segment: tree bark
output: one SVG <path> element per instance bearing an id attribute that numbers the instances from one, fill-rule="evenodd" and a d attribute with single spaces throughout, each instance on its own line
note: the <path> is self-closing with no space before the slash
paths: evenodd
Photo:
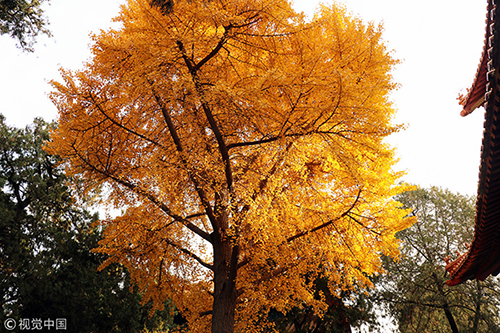
<path id="1" fill-rule="evenodd" d="M 443 309 L 447 318 L 453 333 L 459 333 L 457 325 L 451 312 L 449 308 L 447 303 L 445 303 L 443 307 Z"/>
<path id="2" fill-rule="evenodd" d="M 237 296 L 236 283 L 237 261 L 239 253 L 238 246 L 234 245 L 233 240 L 226 236 L 225 228 L 213 231 L 214 241 L 213 245 L 214 251 L 214 294 L 212 318 L 212 333 L 233 333 L 235 324 L 235 313 Z M 225 221 L 220 224 L 227 225 Z"/>
<path id="3" fill-rule="evenodd" d="M 474 333 L 478 332 L 479 322 L 481 315 L 481 306 L 482 302 L 481 298 L 483 294 L 482 286 L 481 285 L 480 281 L 476 279 L 476 293 L 477 297 L 475 297 L 476 304 L 475 313 L 473 324 L 472 331 Z"/>
<path id="4" fill-rule="evenodd" d="M 441 280 L 439 279 L 438 278 L 435 272 L 433 272 L 432 275 L 436 283 L 439 292 L 443 300 L 443 304 L 442 307 L 445 313 L 447 319 L 449 323 L 451 329 L 453 333 L 459 333 L 459 331 L 455 320 L 454 319 L 453 314 L 452 314 L 448 304 Z"/>

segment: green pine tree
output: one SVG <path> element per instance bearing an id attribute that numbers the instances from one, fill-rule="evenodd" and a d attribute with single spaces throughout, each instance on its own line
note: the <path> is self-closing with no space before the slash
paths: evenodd
<path id="1" fill-rule="evenodd" d="M 75 190 L 77 180 L 66 176 L 58 165 L 59 159 L 46 153 L 42 148 L 45 141 L 49 139 L 48 131 L 55 126 L 37 118 L 33 125 L 20 129 L 7 126 L 4 117 L 0 116 L 0 290 L 3 296 L 0 317 L 2 324 L 6 318 L 23 319 L 47 319 L 66 318 L 69 332 L 139 332 L 144 329 L 154 330 L 161 327 L 165 330 L 172 328 L 172 308 L 167 301 L 163 312 L 157 312 L 150 319 L 149 314 L 152 304 L 141 305 L 138 291 L 130 292 L 130 278 L 128 272 L 121 265 L 112 265 L 101 271 L 97 269 L 107 257 L 91 252 L 101 238 L 101 230 L 92 226 L 98 217 L 85 209 L 86 202 Z"/>

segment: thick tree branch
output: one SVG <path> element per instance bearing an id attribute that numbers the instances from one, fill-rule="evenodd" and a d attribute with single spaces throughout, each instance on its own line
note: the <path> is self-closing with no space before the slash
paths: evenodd
<path id="1" fill-rule="evenodd" d="M 177 152 L 180 154 L 181 160 L 184 166 L 188 173 L 190 178 L 194 185 L 196 190 L 205 210 L 208 217 L 212 223 L 212 225 L 215 225 L 216 218 L 213 209 L 203 188 L 201 184 L 197 178 L 190 170 L 188 163 L 185 159 L 183 155 L 184 151 L 180 138 L 175 127 L 172 119 L 165 105 L 161 99 L 156 93 L 153 88 L 152 92 L 160 108 L 163 115 L 171 136 L 173 140 L 176 147 Z"/>
<path id="2" fill-rule="evenodd" d="M 410 300 L 404 299 L 406 300 L 395 300 L 394 297 L 381 297 L 381 301 L 382 300 L 386 302 L 397 304 L 414 304 L 419 306 L 423 306 L 432 308 L 443 309 L 445 305 L 441 304 L 427 303 L 426 302 Z"/>
<path id="3" fill-rule="evenodd" d="M 212 243 L 212 239 L 210 235 L 191 222 L 180 216 L 172 212 L 168 206 L 161 202 L 153 195 L 136 185 L 125 181 L 125 180 L 112 176 L 108 175 L 109 178 L 133 191 L 133 192 L 142 196 L 148 199 L 156 205 L 163 211 L 172 218 L 186 226 L 190 230 L 199 236 L 211 243 Z"/>
<path id="4" fill-rule="evenodd" d="M 73 144 L 72 146 L 74 151 L 77 157 L 95 172 L 96 172 L 131 190 L 134 193 L 145 198 L 146 198 L 158 207 L 169 216 L 173 219 L 186 226 L 190 230 L 202 238 L 211 243 L 212 243 L 212 239 L 210 235 L 191 222 L 179 215 L 172 212 L 170 208 L 166 205 L 160 201 L 159 201 L 157 197 L 137 185 L 130 183 L 123 179 L 119 178 L 99 169 L 80 154 L 77 148 Z"/>
<path id="5" fill-rule="evenodd" d="M 289 243 L 301 237 L 303 237 L 311 233 L 315 232 L 333 224 L 337 221 L 346 216 L 354 209 L 360 197 L 362 189 L 360 189 L 356 198 L 354 202 L 347 211 L 346 211 L 340 216 L 334 219 L 328 221 L 320 225 L 309 230 L 304 231 L 297 234 L 288 238 L 287 239 L 282 245 L 286 243 Z M 238 264 L 238 268 L 240 268 L 244 266 L 250 262 L 250 258 L 246 258 Z M 355 255 L 354 254 L 350 248 L 349 245 L 346 244 L 353 255 Z M 279 271 L 278 273 L 275 274 L 279 274 Z"/>
<path id="6" fill-rule="evenodd" d="M 213 265 L 207 263 L 202 259 L 198 256 L 190 251 L 168 239 L 163 239 L 167 244 L 175 248 L 190 257 L 196 261 L 204 267 L 212 271 L 214 271 L 214 269 Z"/>
<path id="7" fill-rule="evenodd" d="M 225 44 L 230 31 L 233 27 L 233 26 L 234 25 L 230 24 L 229 25 L 224 27 L 224 33 L 223 35 L 213 50 L 199 62 L 198 63 L 194 65 L 193 70 L 197 71 L 204 65 L 214 57 L 215 57 Z"/>
<path id="8" fill-rule="evenodd" d="M 213 313 L 213 311 L 211 310 L 206 310 L 208 311 L 201 312 L 199 315 L 199 317 L 203 317 L 205 316 L 212 315 Z"/>
<path id="9" fill-rule="evenodd" d="M 443 288 L 443 284 L 441 280 L 440 280 L 435 272 L 434 273 L 433 271 L 432 276 L 438 289 L 439 293 L 442 297 L 443 298 L 442 307 L 444 311 L 448 321 L 451 329 L 453 333 L 459 333 L 459 331 L 456 322 L 452 313 L 444 292 Z"/>
<path id="10" fill-rule="evenodd" d="M 262 276 L 258 279 L 254 281 L 250 284 L 248 285 L 257 285 L 261 283 L 269 280 L 284 273 L 289 270 L 295 267 L 299 264 L 296 260 L 295 262 L 289 264 L 285 266 L 277 268 L 266 274 Z M 244 293 L 244 289 L 239 289 L 237 292 L 238 297 L 239 297 Z"/>
<path id="11" fill-rule="evenodd" d="M 227 186 L 230 192 L 233 192 L 233 177 L 228 148 L 227 147 L 221 131 L 212 113 L 212 111 L 208 105 L 204 100 L 202 106 L 202 107 L 209 122 L 211 128 L 216 138 L 218 145 L 219 151 L 221 155 L 225 165 L 225 171 Z M 198 83 L 198 90 L 201 94 L 202 90 L 201 87 Z"/>
<path id="12" fill-rule="evenodd" d="M 165 148 L 158 143 L 158 142 L 151 139 L 142 134 L 139 133 L 129 128 L 118 122 L 107 114 L 104 110 L 99 102 L 95 100 L 94 95 L 90 92 L 89 91 L 89 96 L 93 103 L 96 108 L 110 121 L 115 125 L 129 133 L 134 135 L 156 146 L 158 146 L 161 148 Z"/>
<path id="13" fill-rule="evenodd" d="M 245 142 L 239 142 L 231 143 L 227 145 L 228 150 L 235 148 L 241 147 L 245 147 L 257 145 L 274 142 L 280 139 L 285 138 L 294 138 L 301 137 L 309 135 L 317 134 L 324 135 L 337 135 L 347 140 L 357 142 L 350 138 L 346 137 L 343 133 L 348 131 L 343 130 L 344 131 L 327 131 L 311 130 L 311 131 L 296 133 L 291 133 L 279 135 L 272 136 L 267 138 L 263 138 L 258 140 Z M 354 131 L 349 131 L 351 133 L 357 133 Z M 373 134 L 371 133 L 362 133 L 365 134 Z"/>
<path id="14" fill-rule="evenodd" d="M 283 155 L 279 157 L 269 171 L 266 177 L 265 177 L 260 180 L 258 190 L 254 191 L 254 192 L 251 197 L 251 201 L 255 201 L 258 196 L 263 192 L 266 187 L 268 183 L 270 178 L 275 174 L 278 169 L 279 165 L 283 162 L 285 155 L 284 153 Z M 245 213 L 251 208 L 250 204 L 245 204 L 242 208 L 238 214 L 240 217 L 240 220 Z M 287 153 L 290 149 L 292 146 L 292 142 L 288 143 L 285 149 L 285 153 Z"/>
<path id="15" fill-rule="evenodd" d="M 227 187 L 231 194 L 234 190 L 233 185 L 233 178 L 232 171 L 228 149 L 221 130 L 213 114 L 211 109 L 204 97 L 204 93 L 203 86 L 200 82 L 198 74 L 198 68 L 188 56 L 182 42 L 178 41 L 177 44 L 187 67 L 188 67 L 190 73 L 197 92 L 201 100 L 202 108 L 209 123 L 210 127 L 216 138 L 218 144 L 218 148 L 225 166 L 225 172 Z M 219 48 L 217 52 L 221 49 Z"/>
<path id="16" fill-rule="evenodd" d="M 362 189 L 360 189 L 356 198 L 352 205 L 350 206 L 348 210 L 347 210 L 338 217 L 334 219 L 332 219 L 320 225 L 308 230 L 304 231 L 301 232 L 295 235 L 288 238 L 287 238 L 286 242 L 291 242 L 296 239 L 304 236 L 310 233 L 312 233 L 320 230 L 327 227 L 337 221 L 349 215 L 350 212 L 354 209 L 357 204 L 359 200 L 361 195 Z"/>
<path id="17" fill-rule="evenodd" d="M 195 63 L 192 70 L 197 71 L 204 65 L 219 53 L 219 52 L 224 46 L 228 39 L 229 34 L 231 30 L 248 26 L 257 22 L 259 20 L 253 20 L 259 17 L 259 14 L 255 14 L 247 19 L 246 23 L 238 25 L 234 25 L 230 23 L 226 26 L 224 26 L 224 33 L 217 44 L 211 52 L 196 64 Z"/>
<path id="18" fill-rule="evenodd" d="M 198 218 L 204 216 L 206 216 L 206 213 L 194 213 L 196 214 L 192 214 L 185 217 L 186 220 L 194 218 Z"/>
<path id="19" fill-rule="evenodd" d="M 355 215 L 362 218 L 364 217 L 358 214 L 355 214 L 351 212 L 352 213 L 348 213 L 347 216 L 348 217 L 353 221 L 355 222 L 362 227 L 368 231 L 373 233 L 379 236 L 380 236 L 383 234 L 377 231 L 372 228 L 370 228 L 366 226 L 360 221 L 351 215 Z"/>
<path id="20" fill-rule="evenodd" d="M 240 142 L 228 144 L 227 147 L 229 150 L 233 148 L 250 146 L 263 144 L 272 142 L 276 141 L 281 138 L 279 136 L 276 136 L 265 139 L 264 139 L 248 142 Z"/>

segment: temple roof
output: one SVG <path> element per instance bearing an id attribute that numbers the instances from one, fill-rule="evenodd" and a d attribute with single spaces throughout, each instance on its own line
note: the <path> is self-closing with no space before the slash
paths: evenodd
<path id="1" fill-rule="evenodd" d="M 485 100 L 486 84 L 487 83 L 486 79 L 488 70 L 487 66 L 488 60 L 488 56 L 487 52 L 489 48 L 488 45 L 488 41 L 491 36 L 491 32 L 488 28 L 485 37 L 485 47 L 484 45 L 481 58 L 472 87 L 469 89 L 467 89 L 467 94 L 459 97 L 459 104 L 463 106 L 463 110 L 461 112 L 461 116 L 466 116 L 471 113 L 476 109 L 484 104 Z M 487 27 L 491 23 L 488 18 L 486 21 Z"/>
<path id="2" fill-rule="evenodd" d="M 479 66 L 472 86 L 465 96 L 461 96 L 459 100 L 463 108 L 461 115 L 466 116 L 480 106 L 484 105 L 485 111 L 485 119 L 482 146 L 475 220 L 474 238 L 466 252 L 460 255 L 452 262 L 447 261 L 446 269 L 451 276 L 451 280 L 447 281 L 447 285 L 455 285 L 470 279 L 475 279 L 483 280 L 491 274 L 496 275 L 500 272 L 500 74 L 500 6 L 496 6 L 497 0 L 488 0 L 486 25 L 485 44 Z"/>

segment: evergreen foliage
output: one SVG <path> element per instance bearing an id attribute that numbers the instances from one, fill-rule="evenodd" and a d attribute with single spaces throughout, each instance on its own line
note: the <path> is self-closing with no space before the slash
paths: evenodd
<path id="1" fill-rule="evenodd" d="M 42 33 L 50 36 L 50 31 L 45 27 L 48 25 L 48 21 L 44 16 L 40 5 L 46 0 L 0 0 L 0 35 L 8 34 L 17 40 L 21 48 L 26 51 L 33 51 L 33 45 L 38 34 Z"/>
<path id="2" fill-rule="evenodd" d="M 141 305 L 139 291 L 130 292 L 131 282 L 127 270 L 116 263 L 99 272 L 98 268 L 107 257 L 102 254 L 94 253 L 90 250 L 96 247 L 103 233 L 92 225 L 98 216 L 88 212 L 82 199 L 77 199 L 74 187 L 75 179 L 66 177 L 58 165 L 60 159 L 45 152 L 41 147 L 49 137 L 48 131 L 55 126 L 38 119 L 24 130 L 6 126 L 4 117 L 0 115 L 0 291 L 3 296 L 1 302 L 0 323 L 7 318 L 22 319 L 43 318 L 47 319 L 66 318 L 69 332 L 138 332 L 144 328 L 172 327 L 172 309 L 167 301 L 165 309 L 149 319 L 152 304 Z"/>

